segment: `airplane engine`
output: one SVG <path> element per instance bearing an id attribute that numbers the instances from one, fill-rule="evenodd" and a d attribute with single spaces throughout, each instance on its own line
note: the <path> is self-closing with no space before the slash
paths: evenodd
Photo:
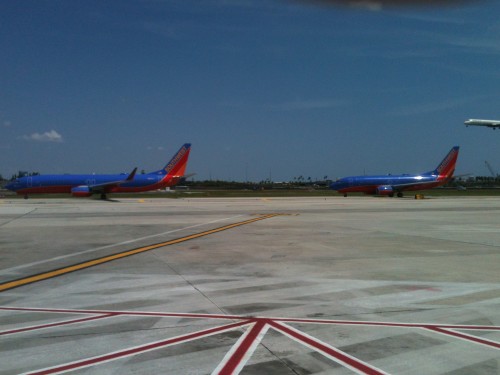
<path id="1" fill-rule="evenodd" d="M 71 189 L 71 192 L 72 196 L 77 197 L 88 197 L 92 195 L 92 194 L 89 187 L 85 185 L 81 185 L 83 186 L 77 186 Z"/>
<path id="2" fill-rule="evenodd" d="M 376 188 L 376 194 L 379 195 L 388 196 L 392 196 L 394 195 L 394 191 L 391 185 L 381 185 Z"/>

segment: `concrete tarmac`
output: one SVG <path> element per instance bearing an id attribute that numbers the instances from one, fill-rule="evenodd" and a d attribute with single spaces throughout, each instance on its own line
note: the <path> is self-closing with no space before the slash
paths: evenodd
<path id="1" fill-rule="evenodd" d="M 72 372 L 90 374 L 410 374 L 500 374 L 500 198 L 436 198 L 416 200 L 410 198 L 340 197 L 314 198 L 121 199 L 118 195 L 111 201 L 72 198 L 14 200 L 0 199 L 0 374 Z"/>

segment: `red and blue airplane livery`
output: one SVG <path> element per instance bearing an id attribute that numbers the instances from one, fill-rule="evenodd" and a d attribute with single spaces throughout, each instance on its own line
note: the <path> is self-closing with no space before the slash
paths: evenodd
<path id="1" fill-rule="evenodd" d="M 44 175 L 28 176 L 17 179 L 6 186 L 6 188 L 15 192 L 20 195 L 24 195 L 26 199 L 29 194 L 68 193 L 76 197 L 88 197 L 94 194 L 100 194 L 101 199 L 106 199 L 106 193 L 120 193 L 141 192 L 153 190 L 175 185 L 184 177 L 191 146 L 186 142 L 168 163 L 160 170 L 146 174 L 136 175 L 137 167 L 129 174 L 109 174 L 103 175 L 91 174 L 69 175 L 71 174 L 57 175 Z"/>
<path id="2" fill-rule="evenodd" d="M 399 197 L 403 197 L 403 191 L 414 191 L 428 189 L 443 185 L 452 178 L 457 160 L 459 151 L 459 146 L 454 146 L 435 170 L 417 175 L 404 174 L 400 175 L 355 176 L 342 178 L 332 183 L 330 188 L 341 193 L 346 197 L 349 192 L 361 192 L 366 194 L 379 195 L 383 195 L 393 197 L 395 193 Z"/>

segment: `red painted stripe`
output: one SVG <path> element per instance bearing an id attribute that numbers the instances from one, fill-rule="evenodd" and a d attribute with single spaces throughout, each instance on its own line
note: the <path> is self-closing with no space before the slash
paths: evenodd
<path id="1" fill-rule="evenodd" d="M 283 323 L 299 323 L 370 326 L 412 328 L 419 328 L 500 350 L 500 343 L 453 330 L 465 330 L 500 331 L 500 326 L 451 325 L 443 324 L 403 323 L 363 321 L 328 320 L 314 319 L 248 317 L 232 315 L 210 314 L 172 313 L 149 312 L 93 310 L 55 309 L 12 307 L 0 307 L 0 311 L 21 311 L 74 314 L 100 314 L 100 315 L 41 325 L 0 332 L 0 335 L 5 335 L 91 321 L 116 316 L 147 316 L 204 319 L 239 320 L 238 322 L 177 337 L 141 346 L 103 355 L 33 372 L 32 374 L 53 374 L 83 368 L 153 350 L 163 347 L 193 340 L 235 329 L 253 323 L 251 327 L 227 355 L 216 370 L 218 374 L 234 374 L 239 372 L 269 327 L 273 328 L 298 342 L 311 348 L 339 363 L 363 374 L 385 374 L 381 371 L 317 339 Z"/>
<path id="2" fill-rule="evenodd" d="M 386 327 L 418 328 L 438 327 L 443 328 L 474 330 L 500 330 L 500 326 L 466 325 L 433 324 L 425 323 L 409 323 L 387 322 L 361 321 L 330 320 L 314 319 L 286 318 L 280 318 L 270 317 L 266 318 L 277 322 L 300 323 L 325 324 L 350 325 L 379 326 Z"/>
<path id="3" fill-rule="evenodd" d="M 39 375 L 53 374 L 65 372 L 92 366 L 117 359 L 134 355 L 185 342 L 200 338 L 209 336 L 226 331 L 232 330 L 249 323 L 249 321 L 244 321 L 204 330 L 176 337 L 169 339 L 115 352 L 95 357 L 58 366 L 26 373 L 26 374 Z"/>
<path id="4" fill-rule="evenodd" d="M 118 314 L 111 314 L 96 316 L 84 318 L 76 319 L 65 321 L 41 325 L 28 327 L 0 332 L 0 336 L 3 335 L 15 334 L 18 333 L 43 329 L 68 325 L 97 320 L 112 317 Z"/>
<path id="5" fill-rule="evenodd" d="M 426 324 L 412 323 L 404 323 L 382 322 L 360 321 L 329 320 L 313 319 L 287 318 L 269 318 L 276 322 L 301 323 L 324 324 L 347 325 L 379 326 L 392 327 L 397 327 L 420 328 L 427 325 Z"/>
<path id="6" fill-rule="evenodd" d="M 267 325 L 267 321 L 263 319 L 258 319 L 255 323 L 250 330 L 233 354 L 227 361 L 217 374 L 222 375 L 230 375 L 239 373 L 236 370 L 255 342 L 261 333 Z"/>
<path id="7" fill-rule="evenodd" d="M 275 329 L 296 340 L 322 353 L 334 358 L 338 362 L 367 375 L 385 375 L 386 373 L 367 364 L 339 350 L 322 343 L 321 341 L 308 336 L 285 325 L 274 321 L 270 321 L 270 325 Z"/>
<path id="8" fill-rule="evenodd" d="M 235 315 L 211 314 L 182 313 L 160 312 L 128 311 L 96 310 L 60 309 L 34 308 L 0 306 L 0 310 L 9 311 L 27 311 L 38 312 L 61 313 L 84 314 L 108 314 L 134 316 L 176 317 L 189 318 L 200 318 L 230 320 L 249 320 L 247 319 L 257 320 L 261 319 L 268 320 L 272 320 L 277 322 L 300 323 L 323 324 L 354 325 L 412 328 L 425 328 L 434 327 L 446 329 L 481 330 L 489 330 L 493 331 L 500 330 L 500 326 L 442 324 L 391 322 L 361 321 L 333 320 L 323 319 L 308 319 L 294 318 L 272 317 L 255 317 Z"/>
<path id="9" fill-rule="evenodd" d="M 469 326 L 463 325 L 465 326 L 459 325 L 460 326 L 446 325 L 438 325 L 435 327 L 444 328 L 454 329 L 469 330 L 486 330 L 493 331 L 500 330 L 500 326 Z"/>
<path id="10" fill-rule="evenodd" d="M 471 325 L 443 324 L 419 323 L 389 322 L 363 321 L 332 320 L 324 319 L 310 319 L 294 318 L 272 317 L 256 317 L 236 315 L 210 314 L 159 312 L 129 311 L 97 310 L 63 309 L 36 308 L 0 306 L 0 310 L 9 311 L 27 311 L 38 312 L 61 313 L 86 314 L 111 314 L 118 315 L 141 316 L 177 317 L 194 318 L 222 319 L 227 320 L 241 319 L 248 320 L 248 319 L 257 320 L 262 319 L 267 320 L 271 320 L 279 322 L 300 323 L 325 324 L 352 325 L 384 326 L 391 327 L 425 328 L 432 327 L 473 330 L 500 330 L 500 326 Z"/>
<path id="11" fill-rule="evenodd" d="M 250 317 L 234 315 L 210 314 L 182 313 L 165 313 L 159 312 L 127 311 L 94 310 L 63 309 L 32 308 L 10 307 L 0 307 L 0 310 L 9 311 L 25 311 L 36 312 L 82 314 L 107 314 L 131 316 L 143 316 L 166 317 L 172 317 L 191 318 L 195 319 L 199 318 L 229 320 L 248 320 Z"/>
<path id="12" fill-rule="evenodd" d="M 451 330 L 445 329 L 438 327 L 425 327 L 426 329 L 446 335 L 455 337 L 471 342 L 488 346 L 493 348 L 500 349 L 500 343 L 495 342 L 490 340 L 483 339 L 476 336 L 465 334 Z"/>

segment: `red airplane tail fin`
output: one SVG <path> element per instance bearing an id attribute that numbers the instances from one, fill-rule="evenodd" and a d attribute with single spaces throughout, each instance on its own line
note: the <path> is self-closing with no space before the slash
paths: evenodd
<path id="1" fill-rule="evenodd" d="M 459 151 L 459 146 L 454 146 L 441 162 L 438 166 L 432 173 L 438 175 L 438 180 L 448 180 L 452 178 L 457 160 Z"/>
<path id="2" fill-rule="evenodd" d="M 171 177 L 180 177 L 184 176 L 191 148 L 191 144 L 185 143 L 172 158 L 163 168 L 157 171 L 150 173 L 153 174 L 158 174 Z"/>

